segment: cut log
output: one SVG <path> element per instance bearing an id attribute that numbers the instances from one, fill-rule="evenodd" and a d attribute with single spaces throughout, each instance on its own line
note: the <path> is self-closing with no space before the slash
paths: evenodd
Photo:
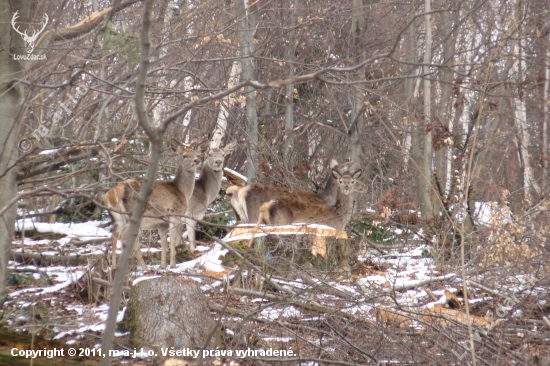
<path id="1" fill-rule="evenodd" d="M 133 345 L 137 347 L 143 347 L 145 351 L 152 350 L 161 355 L 161 348 L 166 349 L 172 347 L 179 349 L 200 349 L 204 346 L 210 333 L 216 324 L 210 314 L 208 303 L 199 286 L 177 277 L 158 277 L 141 281 L 132 288 L 125 323 L 131 334 Z M 206 348 L 211 348 L 217 346 L 213 336 Z"/>
<path id="2" fill-rule="evenodd" d="M 288 266 L 281 266 L 283 262 L 294 263 L 301 265 L 309 263 L 316 269 L 328 271 L 339 270 L 349 272 L 353 254 L 357 251 L 353 251 L 346 232 L 323 225 L 313 224 L 277 225 L 260 225 L 256 230 L 256 225 L 242 224 L 237 226 L 223 239 L 227 242 L 248 242 L 253 238 L 254 252 L 261 265 L 273 268 L 278 268 L 284 271 Z"/>

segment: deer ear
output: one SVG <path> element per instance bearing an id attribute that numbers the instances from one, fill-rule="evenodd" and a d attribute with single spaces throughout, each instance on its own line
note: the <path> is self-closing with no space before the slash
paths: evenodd
<path id="1" fill-rule="evenodd" d="M 225 155 L 229 154 L 234 151 L 237 146 L 237 145 L 236 141 L 233 141 L 225 146 L 223 150 Z"/>
<path id="2" fill-rule="evenodd" d="M 357 170 L 352 174 L 353 179 L 357 180 L 358 179 L 362 176 L 363 172 L 362 168 Z"/>
<path id="3" fill-rule="evenodd" d="M 342 175 L 338 170 L 337 168 L 333 168 L 331 171 L 333 177 L 338 180 L 339 179 L 343 176 Z"/>
<path id="4" fill-rule="evenodd" d="M 181 144 L 174 138 L 172 138 L 171 141 L 170 146 L 171 144 L 171 149 L 176 152 L 180 151 L 181 149 Z"/>

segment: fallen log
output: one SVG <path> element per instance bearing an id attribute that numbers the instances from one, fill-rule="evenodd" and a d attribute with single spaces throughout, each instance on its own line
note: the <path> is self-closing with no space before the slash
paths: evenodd
<path id="1" fill-rule="evenodd" d="M 83 265 L 87 264 L 89 259 L 95 257 L 91 255 L 76 255 L 72 256 L 58 255 L 46 255 L 38 253 L 33 253 L 10 251 L 9 258 L 17 262 L 24 263 L 33 263 L 40 266 L 45 266 L 53 264 L 79 265 Z"/>
<path id="2" fill-rule="evenodd" d="M 284 272 L 290 270 L 290 264 L 302 265 L 308 263 L 318 270 L 329 271 L 339 271 L 350 272 L 350 266 L 354 261 L 355 250 L 353 250 L 349 239 L 345 231 L 338 230 L 324 225 L 310 224 L 278 225 L 259 225 L 242 224 L 237 226 L 224 238 L 225 242 L 248 242 L 252 240 L 256 262 L 263 267 L 276 268 Z"/>

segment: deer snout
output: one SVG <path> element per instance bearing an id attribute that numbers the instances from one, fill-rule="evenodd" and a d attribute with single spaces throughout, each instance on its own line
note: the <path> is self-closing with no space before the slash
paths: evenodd
<path id="1" fill-rule="evenodd" d="M 200 165 L 201 161 L 199 158 L 197 158 L 193 161 L 195 165 Z"/>

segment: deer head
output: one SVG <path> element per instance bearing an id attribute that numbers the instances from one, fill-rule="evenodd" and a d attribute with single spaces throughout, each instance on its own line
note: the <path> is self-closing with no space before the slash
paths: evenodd
<path id="1" fill-rule="evenodd" d="M 184 165 L 180 166 L 185 170 L 190 171 L 194 171 L 201 163 L 202 155 L 196 152 L 190 145 L 180 142 L 172 137 L 171 142 L 171 149 L 178 154 L 178 163 Z"/>
<path id="2" fill-rule="evenodd" d="M 206 153 L 207 157 L 205 163 L 208 164 L 212 171 L 218 172 L 223 170 L 223 165 L 225 156 L 231 153 L 237 146 L 236 142 L 233 142 L 227 145 L 223 149 L 219 148 L 209 148 Z"/>
<path id="3" fill-rule="evenodd" d="M 363 169 L 359 169 L 352 173 L 348 171 L 342 172 L 337 168 L 333 168 L 332 173 L 333 177 L 339 182 L 341 192 L 345 195 L 350 195 L 352 192 L 358 180 L 363 173 Z"/>
<path id="4" fill-rule="evenodd" d="M 14 30 L 21 35 L 25 43 L 26 50 L 29 55 L 34 49 L 36 40 L 40 34 L 45 28 L 47 24 L 49 19 L 47 14 L 44 14 L 44 20 L 42 24 L 42 28 L 39 31 L 35 30 L 31 36 L 27 35 L 27 29 L 25 32 L 21 32 L 18 26 L 16 26 L 16 21 L 18 17 L 19 19 L 18 11 L 16 11 L 12 18 L 11 24 Z"/>

